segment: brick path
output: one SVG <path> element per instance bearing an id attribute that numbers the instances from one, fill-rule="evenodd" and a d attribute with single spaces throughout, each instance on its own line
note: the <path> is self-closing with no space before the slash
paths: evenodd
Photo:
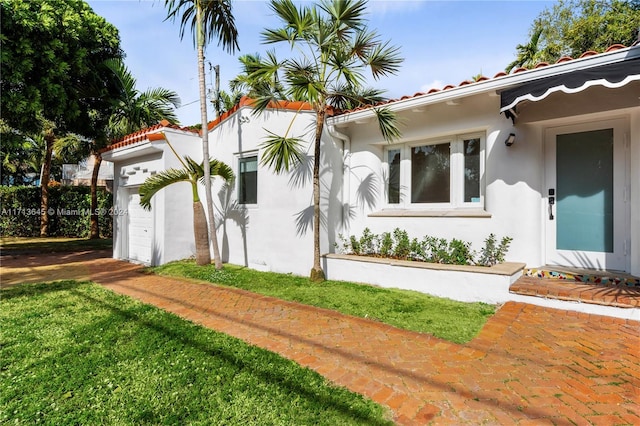
<path id="1" fill-rule="evenodd" d="M 640 424 L 640 323 L 508 302 L 491 318 L 477 337 L 466 345 L 457 345 L 423 334 L 405 331 L 378 323 L 247 292 L 189 281 L 142 274 L 137 266 L 109 259 L 87 261 L 92 278 L 106 287 L 175 313 L 185 318 L 275 352 L 317 371 L 335 383 L 365 395 L 392 409 L 395 421 L 400 424 L 520 424 L 597 425 Z M 3 268 L 11 268 L 11 262 L 3 261 Z"/>

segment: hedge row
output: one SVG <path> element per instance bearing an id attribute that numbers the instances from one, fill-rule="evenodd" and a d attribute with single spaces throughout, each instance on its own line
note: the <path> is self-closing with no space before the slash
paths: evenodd
<path id="1" fill-rule="evenodd" d="M 80 237 L 88 237 L 90 229 L 90 188 L 85 186 L 75 187 L 67 186 L 50 187 L 49 198 L 49 236 Z M 0 235 L 5 236 L 35 237 L 40 235 L 40 204 L 41 188 L 31 186 L 0 186 Z M 103 238 L 112 238 L 112 211 L 113 201 L 112 194 L 103 189 L 98 189 L 98 206 L 100 233 Z"/>

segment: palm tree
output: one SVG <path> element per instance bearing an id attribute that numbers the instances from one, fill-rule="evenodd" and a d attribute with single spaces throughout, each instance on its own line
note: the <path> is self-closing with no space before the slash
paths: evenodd
<path id="1" fill-rule="evenodd" d="M 235 79 L 240 85 L 248 86 L 249 96 L 255 96 L 255 109 L 258 114 L 283 99 L 307 102 L 316 113 L 313 174 L 313 236 L 314 252 L 311 279 L 315 281 L 324 281 L 324 273 L 320 264 L 320 143 L 326 117 L 330 108 L 351 108 L 364 105 L 373 105 L 381 100 L 381 91 L 362 87 L 365 80 L 364 71 L 370 71 L 374 79 L 396 73 L 402 61 L 397 48 L 379 40 L 375 31 L 367 30 L 365 16 L 367 0 L 324 0 L 318 5 L 296 7 L 291 0 L 272 0 L 269 6 L 282 23 L 280 28 L 262 31 L 263 41 L 268 44 L 287 43 L 293 51 L 301 52 L 301 57 L 278 61 L 272 51 L 264 60 L 258 55 L 245 57 L 243 64 L 244 74 Z M 276 173 L 287 172 L 298 165 L 303 157 L 301 149 L 302 139 L 287 134 L 283 136 L 272 134 L 264 143 L 261 164 L 271 167 Z M 394 113 L 384 108 L 376 108 L 376 113 L 380 129 L 385 140 L 390 141 L 400 136 Z"/>
<path id="2" fill-rule="evenodd" d="M 238 34 L 234 19 L 230 0 L 164 0 L 168 11 L 167 19 L 174 20 L 181 15 L 180 25 L 181 31 L 179 36 L 183 37 L 186 27 L 189 26 L 194 36 L 194 41 L 197 48 L 198 68 L 202 131 L 203 159 L 210 158 L 209 151 L 207 119 L 207 107 L 204 60 L 204 48 L 206 43 L 217 37 L 219 45 L 232 54 L 238 47 L 237 39 Z M 215 269 L 222 269 L 222 263 L 217 239 L 211 190 L 209 163 L 205 161 L 204 170 L 205 194 L 209 219 L 209 236 L 213 246 Z"/>
<path id="3" fill-rule="evenodd" d="M 198 182 L 204 182 L 204 163 L 199 164 L 189 157 L 182 158 L 178 156 L 173 147 L 169 145 L 183 165 L 182 169 L 169 169 L 147 178 L 139 190 L 140 198 L 140 204 L 147 210 L 151 210 L 151 198 L 160 190 L 176 182 L 187 182 L 191 183 L 193 198 L 194 232 L 196 255 L 196 261 L 198 265 L 206 265 L 211 263 L 206 215 L 198 194 Z M 220 176 L 227 182 L 233 181 L 233 171 L 228 165 L 212 158 L 208 164 L 212 176 Z"/>
<path id="4" fill-rule="evenodd" d="M 104 64 L 110 71 L 116 95 L 110 100 L 110 114 L 107 118 L 106 125 L 101 137 L 96 138 L 91 145 L 91 152 L 94 156 L 95 160 L 92 172 L 91 187 L 91 211 L 90 234 L 91 239 L 99 238 L 99 231 L 97 189 L 97 181 L 102 158 L 100 151 L 111 141 L 118 139 L 141 129 L 155 124 L 164 119 L 173 124 L 179 123 L 174 109 L 180 107 L 180 100 L 176 92 L 162 88 L 149 89 L 143 92 L 136 90 L 136 80 L 127 68 L 122 60 L 107 60 Z"/>
<path id="5" fill-rule="evenodd" d="M 528 43 L 524 45 L 519 44 L 516 46 L 517 54 L 516 59 L 507 66 L 505 70 L 507 73 L 511 72 L 514 68 L 521 67 L 529 68 L 538 64 L 542 56 L 542 51 L 540 47 L 544 30 L 537 20 L 534 25 L 532 34 Z"/>

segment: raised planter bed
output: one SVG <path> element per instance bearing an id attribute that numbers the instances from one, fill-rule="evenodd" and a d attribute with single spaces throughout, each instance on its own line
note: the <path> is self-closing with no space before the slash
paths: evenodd
<path id="1" fill-rule="evenodd" d="M 363 256 L 336 254 L 326 254 L 323 258 L 325 274 L 329 280 L 343 280 L 366 283 L 391 288 L 398 288 L 418 291 L 436 296 L 467 302 L 503 303 L 511 299 L 509 293 L 509 286 L 522 275 L 525 263 L 506 262 L 490 267 L 440 264 Z"/>

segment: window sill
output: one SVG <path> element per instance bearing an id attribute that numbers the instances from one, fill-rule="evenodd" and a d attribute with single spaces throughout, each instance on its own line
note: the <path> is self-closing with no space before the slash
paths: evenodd
<path id="1" fill-rule="evenodd" d="M 445 217 L 450 218 L 450 217 L 473 218 L 491 218 L 492 214 L 482 209 L 451 209 L 429 210 L 424 209 L 420 210 L 404 209 L 383 209 L 383 210 L 369 214 L 368 217 Z"/>

